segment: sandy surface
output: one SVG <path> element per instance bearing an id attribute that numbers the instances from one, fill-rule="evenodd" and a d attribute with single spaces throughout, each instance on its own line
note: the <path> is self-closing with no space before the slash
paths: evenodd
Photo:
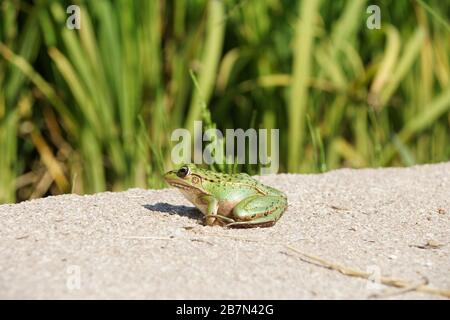
<path id="1" fill-rule="evenodd" d="M 415 292 L 399 293 L 396 289 L 365 280 L 351 277 L 303 261 L 285 245 L 332 262 L 373 273 L 376 280 L 378 274 L 409 280 L 416 284 L 427 278 L 431 286 L 450 289 L 450 163 L 399 169 L 339 170 L 319 175 L 303 175 L 285 174 L 260 177 L 262 181 L 286 192 L 289 200 L 289 209 L 274 227 L 255 229 L 228 229 L 202 226 L 198 212 L 175 189 L 153 190 L 133 189 L 119 193 L 104 193 L 87 196 L 67 195 L 35 200 L 13 205 L 0 205 L 0 298 L 69 298 L 238 299 L 314 299 L 321 298 L 366 299 L 375 294 L 397 293 L 390 299 L 441 298 L 436 296 Z"/>

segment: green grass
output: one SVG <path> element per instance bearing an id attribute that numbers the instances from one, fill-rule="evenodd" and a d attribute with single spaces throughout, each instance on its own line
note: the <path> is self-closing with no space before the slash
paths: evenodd
<path id="1" fill-rule="evenodd" d="M 78 0 L 82 13 L 80 31 L 66 28 L 66 8 L 72 1 L 39 0 L 30 5 L 29 1 L 5 0 L 0 3 L 0 204 L 65 192 L 89 193 L 107 190 L 122 190 L 132 187 L 162 187 L 161 173 L 172 167 L 170 133 L 178 127 L 192 130 L 193 120 L 203 120 L 205 129 L 250 128 L 280 129 L 280 172 L 321 172 L 343 167 L 399 166 L 446 161 L 450 158 L 450 51 L 449 4 L 444 1 L 376 1 L 381 9 L 382 30 L 366 29 L 366 6 L 374 3 L 364 0 L 347 1 L 213 0 L 174 1 Z M 237 165 L 215 164 L 212 169 L 227 172 L 245 171 L 258 174 L 259 165 Z"/>

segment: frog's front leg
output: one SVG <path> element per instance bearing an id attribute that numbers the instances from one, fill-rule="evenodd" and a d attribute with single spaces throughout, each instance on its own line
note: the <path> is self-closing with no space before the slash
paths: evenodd
<path id="1" fill-rule="evenodd" d="M 216 224 L 217 220 L 218 219 L 222 221 L 225 221 L 225 223 L 233 223 L 234 221 L 233 219 L 225 217 L 226 216 L 218 215 L 217 213 L 219 206 L 218 200 L 214 197 L 210 195 L 205 195 L 200 198 L 200 204 L 203 208 L 202 212 L 204 213 L 205 217 L 205 224 L 209 226 L 212 226 Z"/>
<path id="2" fill-rule="evenodd" d="M 205 218 L 205 224 L 210 226 L 214 225 L 215 222 L 218 209 L 218 203 L 217 199 L 210 195 L 204 195 L 199 198 L 199 203 L 198 203 Z"/>
<path id="3" fill-rule="evenodd" d="M 266 227 L 274 225 L 287 208 L 287 198 L 281 196 L 253 195 L 247 198 L 238 203 L 233 210 L 233 216 L 237 222 L 233 222 L 226 225 L 228 227 Z"/>

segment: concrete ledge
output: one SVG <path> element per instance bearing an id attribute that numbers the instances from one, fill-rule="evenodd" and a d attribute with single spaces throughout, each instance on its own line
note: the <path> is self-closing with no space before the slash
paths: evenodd
<path id="1" fill-rule="evenodd" d="M 260 177 L 261 181 L 285 191 L 289 199 L 289 209 L 274 227 L 261 229 L 229 229 L 201 226 L 200 214 L 175 189 L 153 190 L 133 189 L 118 193 L 107 192 L 88 196 L 66 195 L 0 206 L 0 298 L 69 298 L 236 299 L 306 299 L 325 298 L 364 299 L 376 294 L 395 293 L 388 298 L 442 298 L 438 296 L 415 292 L 398 293 L 392 288 L 349 276 L 304 261 L 282 244 L 288 244 L 302 251 L 327 260 L 364 271 L 407 280 L 419 284 L 425 277 L 431 286 L 450 289 L 450 163 L 403 168 L 351 170 L 343 169 L 319 175 L 284 174 Z"/>

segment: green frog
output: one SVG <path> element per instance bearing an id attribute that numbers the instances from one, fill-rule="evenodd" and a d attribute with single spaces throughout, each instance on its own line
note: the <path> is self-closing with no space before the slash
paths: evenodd
<path id="1" fill-rule="evenodd" d="M 234 174 L 224 174 L 200 168 L 192 164 L 184 164 L 179 169 L 167 172 L 164 177 L 168 184 L 180 190 L 183 195 L 203 213 L 206 225 L 210 226 L 217 225 L 229 227 L 266 227 L 273 226 L 283 214 L 287 207 L 287 196 L 279 190 L 263 184 L 244 173 Z"/>

